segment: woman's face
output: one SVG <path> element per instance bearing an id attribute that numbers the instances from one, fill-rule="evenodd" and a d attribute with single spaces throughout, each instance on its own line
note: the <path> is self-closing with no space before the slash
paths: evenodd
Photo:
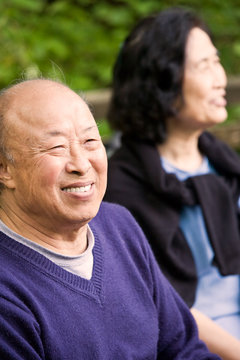
<path id="1" fill-rule="evenodd" d="M 220 63 L 218 53 L 207 33 L 197 27 L 192 29 L 189 33 L 186 45 L 185 54 L 185 62 L 183 82 L 183 95 L 184 103 L 179 113 L 179 120 L 189 128 L 190 127 L 194 129 L 204 129 L 213 125 L 223 122 L 227 116 L 225 94 L 225 90 L 227 82 L 225 71 Z"/>

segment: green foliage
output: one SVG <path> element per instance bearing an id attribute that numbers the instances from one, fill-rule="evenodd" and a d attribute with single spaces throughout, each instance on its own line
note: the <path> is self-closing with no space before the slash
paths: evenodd
<path id="1" fill-rule="evenodd" d="M 228 124 L 232 123 L 230 124 L 234 124 L 238 122 L 239 122 L 240 116 L 240 105 L 230 105 L 232 106 L 228 106 L 228 115 L 227 122 Z M 220 125 L 224 126 L 224 122 L 223 124 Z"/>
<path id="2" fill-rule="evenodd" d="M 183 6 L 191 8 L 200 13 L 210 26 L 215 36 L 216 43 L 221 53 L 223 64 L 229 74 L 235 74 L 239 72 L 240 56 L 240 11 L 239 0 L 220 1 L 216 0 L 184 0 L 172 0 L 170 4 L 168 0 L 72 0 L 0 0 L 0 45 L 1 49 L 0 56 L 0 89 L 21 78 L 30 78 L 40 76 L 55 78 L 64 81 L 76 90 L 87 90 L 106 87 L 110 86 L 112 66 L 120 46 L 128 32 L 139 19 L 149 14 L 170 6 Z"/>
<path id="3" fill-rule="evenodd" d="M 106 119 L 100 119 L 98 122 L 98 126 L 99 132 L 103 141 L 103 142 L 107 142 L 109 139 L 113 134 L 113 133 L 112 129 L 111 129 L 109 124 Z"/>

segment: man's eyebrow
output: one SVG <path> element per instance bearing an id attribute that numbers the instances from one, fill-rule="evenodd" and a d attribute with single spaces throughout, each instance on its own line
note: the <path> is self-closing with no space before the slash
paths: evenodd
<path id="1" fill-rule="evenodd" d="M 52 136 L 62 136 L 66 135 L 63 131 L 53 130 L 55 131 L 50 131 L 46 133 L 47 138 L 49 135 L 49 137 Z"/>
<path id="2" fill-rule="evenodd" d="M 66 136 L 66 133 L 63 131 L 55 130 L 51 130 L 53 131 L 50 131 L 46 133 L 46 137 L 55 136 Z M 92 130 L 93 129 L 98 129 L 97 125 L 93 125 L 93 126 L 88 127 L 84 129 L 81 129 L 80 133 L 85 133 Z"/>
<path id="3" fill-rule="evenodd" d="M 92 125 L 94 126 L 91 126 L 85 129 L 83 129 L 83 132 L 87 132 L 92 130 L 93 129 L 97 129 L 98 131 L 98 126 L 96 125 Z"/>

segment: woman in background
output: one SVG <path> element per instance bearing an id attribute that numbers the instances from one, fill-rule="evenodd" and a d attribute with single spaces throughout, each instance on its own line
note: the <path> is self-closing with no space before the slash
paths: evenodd
<path id="1" fill-rule="evenodd" d="M 198 324 L 200 335 L 212 351 L 216 352 L 225 359 L 239 359 L 240 349 L 240 257 L 239 214 L 238 200 L 240 195 L 240 161 L 238 155 L 227 146 L 205 130 L 223 122 L 227 116 L 225 94 L 227 79 L 209 30 L 205 23 L 193 12 L 177 8 L 173 8 L 142 20 L 133 30 L 123 44 L 114 68 L 112 97 L 109 112 L 109 121 L 113 129 L 122 132 L 121 146 L 109 160 L 108 187 L 105 200 L 122 204 L 131 211 L 143 229 L 150 243 L 161 268 L 169 280 L 191 309 Z"/>

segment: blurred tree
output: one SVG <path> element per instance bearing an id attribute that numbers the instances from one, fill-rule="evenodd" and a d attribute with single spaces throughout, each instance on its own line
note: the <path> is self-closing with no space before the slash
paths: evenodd
<path id="1" fill-rule="evenodd" d="M 20 78 L 32 78 L 38 76 L 50 77 L 62 80 L 76 90 L 87 90 L 110 86 L 112 66 L 121 43 L 126 35 L 137 20 L 151 13 L 159 11 L 169 6 L 169 0 L 138 0 L 10 0 L 0 0 L 0 45 L 1 49 L 0 56 L 0 88 L 5 87 L 10 83 Z M 171 0 L 171 6 L 183 6 L 191 8 L 200 13 L 210 26 L 215 36 L 216 43 L 220 51 L 223 64 L 229 74 L 235 74 L 239 72 L 240 55 L 240 8 L 239 0 L 229 0 L 223 3 L 216 0 L 187 0 Z"/>

